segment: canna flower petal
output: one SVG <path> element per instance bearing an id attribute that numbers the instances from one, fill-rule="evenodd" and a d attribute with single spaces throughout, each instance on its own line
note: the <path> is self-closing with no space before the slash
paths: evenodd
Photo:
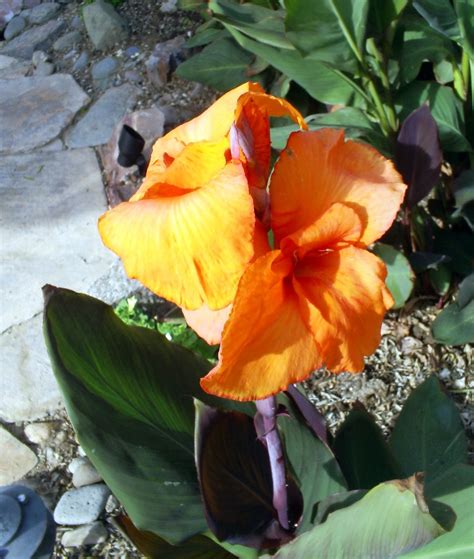
<path id="1" fill-rule="evenodd" d="M 385 285 L 386 269 L 382 261 L 368 251 L 349 246 L 340 250 L 328 252 L 317 252 L 308 255 L 296 265 L 293 281 L 294 288 L 298 294 L 300 306 L 306 323 L 311 330 L 320 348 L 323 362 L 333 372 L 349 371 L 354 373 L 364 369 L 364 356 L 371 354 L 380 342 L 380 334 L 383 317 L 386 312 L 393 304 L 393 300 Z"/>
<path id="2" fill-rule="evenodd" d="M 318 219 L 336 202 L 345 203 L 358 213 L 360 219 L 365 226 L 359 242 L 366 246 L 380 237 L 390 226 L 395 218 L 403 198 L 406 186 L 390 161 L 386 159 L 370 146 L 352 141 L 344 141 L 344 131 L 324 129 L 319 131 L 295 132 L 290 135 L 286 148 L 282 152 L 272 175 L 270 187 L 270 200 L 272 215 L 272 226 L 277 244 L 285 237 L 311 225 Z"/>
<path id="3" fill-rule="evenodd" d="M 298 298 L 291 283 L 292 261 L 278 250 L 270 252 L 259 258 L 247 268 L 241 280 L 230 317 L 225 326 L 220 350 L 219 363 L 201 382 L 203 389 L 215 395 L 236 400 L 252 400 L 264 398 L 286 388 L 288 384 L 298 382 L 306 378 L 311 371 L 320 365 L 321 358 L 312 334 L 302 318 Z"/>
<path id="4" fill-rule="evenodd" d="M 222 309 L 216 310 L 212 310 L 205 304 L 197 310 L 190 310 L 182 308 L 183 314 L 188 325 L 202 338 L 210 345 L 220 344 L 224 327 L 229 317 L 231 311 L 232 305 L 228 305 Z M 260 221 L 256 220 L 253 241 L 254 253 L 253 260 L 270 251 L 270 246 L 268 240 L 267 233 Z"/>
<path id="5" fill-rule="evenodd" d="M 99 229 L 104 243 L 122 258 L 127 273 L 130 277 L 139 279 L 148 288 L 182 307 L 196 309 L 207 303 L 210 308 L 219 309 L 229 304 L 234 297 L 238 282 L 246 265 L 253 256 L 253 235 L 255 220 L 252 201 L 243 169 L 240 163 L 230 162 L 204 187 L 192 190 L 180 196 L 146 196 L 140 200 L 122 203 L 102 216 L 99 221 Z"/>

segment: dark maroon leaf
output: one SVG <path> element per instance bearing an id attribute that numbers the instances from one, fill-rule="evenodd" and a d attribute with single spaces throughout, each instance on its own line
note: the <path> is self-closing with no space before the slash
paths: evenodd
<path id="1" fill-rule="evenodd" d="M 327 445 L 328 444 L 326 423 L 324 417 L 306 397 L 295 385 L 290 385 L 286 392 L 302 415 L 307 424 L 318 438 Z"/>
<path id="2" fill-rule="evenodd" d="M 442 160 L 442 153 L 440 145 L 437 125 L 427 105 L 423 105 L 411 113 L 402 124 L 397 140 L 396 151 L 396 165 L 408 187 L 406 198 L 406 204 L 411 208 L 428 195 L 437 182 L 439 177 Z"/>
<path id="3" fill-rule="evenodd" d="M 279 524 L 277 512 L 273 505 L 272 477 L 267 449 L 258 438 L 252 418 L 240 412 L 226 412 L 213 409 L 196 400 L 196 459 L 198 474 L 208 525 L 219 540 L 258 548 L 280 544 L 292 538 L 291 532 L 283 530 Z M 288 494 L 291 525 L 295 524 L 302 511 L 302 497 L 294 482 L 290 480 Z"/>

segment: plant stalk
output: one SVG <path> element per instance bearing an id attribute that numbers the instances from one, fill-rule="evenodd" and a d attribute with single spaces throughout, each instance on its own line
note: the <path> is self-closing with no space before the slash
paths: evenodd
<path id="1" fill-rule="evenodd" d="M 273 504 L 278 514 L 278 519 L 283 529 L 289 530 L 288 511 L 288 502 L 285 466 L 282 444 L 277 426 L 277 405 L 275 396 L 256 401 L 257 412 L 260 416 L 262 421 L 263 433 L 258 434 L 265 440 L 269 457 L 272 476 L 273 496 Z"/>

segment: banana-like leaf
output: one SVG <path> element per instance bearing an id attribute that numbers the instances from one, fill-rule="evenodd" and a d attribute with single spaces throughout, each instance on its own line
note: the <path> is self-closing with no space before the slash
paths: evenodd
<path id="1" fill-rule="evenodd" d="M 324 559 L 391 559 L 427 544 L 445 532 L 441 526 L 430 515 L 422 494 L 422 487 L 417 478 L 413 477 L 406 480 L 396 480 L 381 484 L 371 490 L 361 500 L 350 506 L 331 513 L 325 521 L 281 548 L 272 558 L 276 559 L 307 559 L 311 557 Z"/>
<path id="2" fill-rule="evenodd" d="M 392 295 L 395 302 L 394 308 L 401 308 L 410 296 L 414 286 L 415 277 L 411 268 L 408 260 L 403 253 L 399 251 L 387 244 L 381 243 L 377 243 L 373 249 L 374 254 L 383 260 L 387 268 L 387 273 L 386 284 Z"/>
<path id="3" fill-rule="evenodd" d="M 198 397 L 210 405 L 233 406 L 231 402 L 211 397 L 201 390 L 198 379 L 209 370 L 210 365 L 189 351 L 168 341 L 156 331 L 125 325 L 115 314 L 111 307 L 91 297 L 48 286 L 44 289 L 46 302 L 44 330 L 55 374 L 64 395 L 68 412 L 82 447 L 138 528 L 155 533 L 171 543 L 179 543 L 207 529 L 194 462 L 194 412 L 193 397 Z"/>
<path id="4" fill-rule="evenodd" d="M 426 472 L 427 482 L 431 479 L 435 478 L 451 466 L 466 461 L 467 453 L 467 440 L 459 413 L 455 405 L 442 389 L 439 381 L 436 377 L 432 376 L 415 389 L 406 402 L 395 425 L 390 441 L 390 446 L 402 469 L 402 474 L 407 476 L 420 471 Z"/>

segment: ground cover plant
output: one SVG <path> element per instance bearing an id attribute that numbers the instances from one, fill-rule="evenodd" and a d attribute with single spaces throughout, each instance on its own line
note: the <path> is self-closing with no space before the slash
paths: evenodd
<path id="1" fill-rule="evenodd" d="M 327 431 L 324 420 L 296 385 L 324 365 L 333 373 L 362 371 L 365 357 L 377 348 L 383 316 L 395 301 L 386 283 L 386 265 L 368 248 L 391 227 L 406 197 L 407 186 L 391 161 L 369 145 L 346 138 L 342 129 L 310 130 L 298 110 L 286 100 L 265 93 L 258 84 L 247 82 L 226 93 L 202 114 L 156 141 L 145 180 L 135 196 L 101 216 L 98 228 L 105 244 L 120 256 L 128 274 L 181 308 L 187 323 L 200 338 L 182 323 L 150 320 L 128 299 L 115 310 L 94 298 L 62 288 L 45 286 L 44 331 L 53 366 L 80 444 L 125 509 L 118 525 L 147 557 L 195 557 L 319 557 L 469 557 L 474 550 L 472 538 L 473 469 L 467 463 L 467 441 L 457 409 L 436 378 L 429 378 L 411 394 L 387 442 L 367 409 L 357 404 L 333 438 Z M 270 117 L 290 117 L 297 125 L 275 163 L 272 159 Z M 461 313 L 466 306 L 465 282 L 452 312 Z"/>
<path id="2" fill-rule="evenodd" d="M 199 1 L 181 0 L 181 7 L 200 11 L 206 21 L 188 43 L 188 47 L 201 50 L 178 68 L 179 75 L 225 90 L 250 76 L 278 95 L 286 96 L 302 110 L 310 129 L 328 127 L 344 129 L 347 136 L 367 142 L 394 160 L 408 187 L 400 218 L 374 250 L 387 264 L 389 274 L 388 282 L 397 307 L 402 307 L 412 295 L 438 296 L 440 306 L 444 305 L 462 280 L 474 271 L 474 244 L 472 240 L 474 202 L 473 145 L 474 7 L 472 2 L 440 0 L 340 0 L 315 2 L 311 0 L 252 1 L 222 0 Z M 471 290 L 462 307 L 451 307 L 433 330 L 433 336 L 441 343 L 456 345 L 474 341 L 474 305 Z M 285 145 L 291 126 L 279 126 L 272 130 L 273 145 L 280 150 Z"/>

